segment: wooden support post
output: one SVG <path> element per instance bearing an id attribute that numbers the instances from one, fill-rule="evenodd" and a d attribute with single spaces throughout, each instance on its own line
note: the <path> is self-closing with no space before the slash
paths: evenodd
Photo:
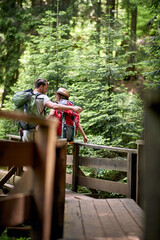
<path id="1" fill-rule="evenodd" d="M 127 197 L 131 198 L 135 200 L 136 200 L 136 179 L 137 163 L 137 155 L 133 153 L 128 153 L 127 160 L 128 158 L 128 169 L 127 176 L 128 192 Z"/>
<path id="2" fill-rule="evenodd" d="M 78 186 L 78 180 L 79 164 L 79 145 L 75 143 L 73 147 L 73 167 L 72 182 L 72 191 L 73 191 L 77 192 Z"/>
<path id="3" fill-rule="evenodd" d="M 35 168 L 34 181 L 33 196 L 36 209 L 33 207 L 32 213 L 36 218 L 34 217 L 32 222 L 33 232 L 32 230 L 33 235 L 30 237 L 36 240 L 43 239 L 47 239 L 47 240 L 51 239 L 51 225 L 53 205 L 54 193 L 55 170 L 56 156 L 56 128 L 51 126 L 44 126 L 44 125 L 39 128 L 35 140 L 37 151 L 35 158 Z M 34 209 L 36 210 L 34 214 Z"/>
<path id="4" fill-rule="evenodd" d="M 139 206 L 144 209 L 144 174 L 145 170 L 144 157 L 144 141 L 140 140 L 138 140 L 136 141 L 137 145 L 137 175 L 136 192 L 136 201 Z"/>
<path id="5" fill-rule="evenodd" d="M 152 92 L 147 92 L 146 98 L 145 119 L 145 152 L 144 156 L 145 162 L 144 190 L 145 198 L 145 235 L 144 240 L 160 240 L 160 185 L 159 187 L 160 179 L 160 91 L 154 91 Z"/>
<path id="6" fill-rule="evenodd" d="M 59 239 L 63 237 L 63 228 L 64 216 L 64 212 L 65 192 L 65 185 L 66 165 L 66 161 L 67 145 L 67 141 L 63 139 L 64 140 L 58 140 L 64 144 L 56 148 L 56 167 L 55 169 L 56 173 L 54 187 L 54 196 L 57 196 L 54 198 L 53 207 L 52 224 L 51 228 L 52 230 L 51 239 Z"/>

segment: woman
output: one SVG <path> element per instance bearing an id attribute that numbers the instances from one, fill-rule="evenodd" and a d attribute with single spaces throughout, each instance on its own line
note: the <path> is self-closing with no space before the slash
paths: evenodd
<path id="1" fill-rule="evenodd" d="M 80 123 L 79 122 L 79 115 L 78 113 L 71 110 L 67 110 L 61 111 L 52 109 L 50 112 L 49 117 L 53 117 L 54 116 L 58 118 L 59 122 L 57 129 L 57 133 L 58 137 L 63 138 L 67 138 L 67 141 L 73 141 L 78 129 L 80 132 L 82 134 L 84 143 L 88 143 L 88 138 L 87 138 L 83 129 Z M 55 101 L 63 105 L 63 104 L 69 106 L 74 106 L 74 103 L 68 100 L 69 98 L 69 91 L 68 91 L 64 88 L 59 88 L 57 92 L 55 92 Z"/>

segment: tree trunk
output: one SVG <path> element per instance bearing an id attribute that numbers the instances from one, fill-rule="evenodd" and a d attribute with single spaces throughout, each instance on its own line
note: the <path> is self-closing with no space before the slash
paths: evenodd
<path id="1" fill-rule="evenodd" d="M 132 52 L 136 50 L 136 36 L 137 20 L 137 7 L 136 5 L 132 5 L 131 14 L 131 26 L 130 41 L 129 51 Z M 132 67 L 130 67 L 126 70 L 131 71 L 135 71 L 136 67 L 135 69 L 135 53 L 131 53 L 129 59 L 128 63 L 130 64 L 131 63 L 133 64 Z"/>
<path id="2" fill-rule="evenodd" d="M 8 42 L 8 49 L 6 57 L 4 59 L 7 64 L 5 67 L 5 79 L 6 79 L 4 83 L 4 90 L 2 98 L 2 107 L 4 102 L 4 101 L 6 98 L 6 97 L 10 92 L 10 87 L 14 85 L 16 82 L 18 78 L 19 74 L 19 59 L 23 51 L 21 47 L 20 48 L 20 44 L 18 45 L 15 44 L 16 40 L 14 39 L 13 38 L 12 42 Z M 14 45 L 14 48 L 10 49 L 10 45 Z"/>
<path id="3" fill-rule="evenodd" d="M 135 43 L 136 41 L 136 35 L 137 21 L 137 7 L 138 6 L 134 5 L 132 10 L 131 11 L 131 38 Z"/>
<path id="4" fill-rule="evenodd" d="M 97 43 L 100 43 L 100 33 L 101 23 L 101 19 L 100 21 L 102 11 L 101 10 L 101 0 L 97 2 L 95 11 L 97 20 L 96 23 L 96 28 L 98 33 L 97 36 Z"/>
<path id="5" fill-rule="evenodd" d="M 111 19 L 114 19 L 115 5 L 115 0 L 107 0 L 106 9 L 106 13 L 109 14 Z"/>
<path id="6" fill-rule="evenodd" d="M 118 9 L 119 5 L 118 4 L 118 0 L 116 0 L 116 8 L 115 6 L 116 12 L 116 17 L 118 20 Z"/>
<path id="7" fill-rule="evenodd" d="M 32 0 L 32 6 L 33 8 L 40 7 L 43 5 L 43 1 L 41 0 Z"/>

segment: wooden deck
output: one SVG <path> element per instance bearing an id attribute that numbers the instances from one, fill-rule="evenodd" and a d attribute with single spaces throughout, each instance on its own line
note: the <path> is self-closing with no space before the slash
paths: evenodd
<path id="1" fill-rule="evenodd" d="M 1 152 L 1 166 L 10 166 L 15 171 L 14 167 L 18 167 L 31 166 L 26 173 L 10 192 L 7 196 L 3 197 L 0 201 L 0 227 L 11 227 L 16 227 L 26 222 L 30 224 L 29 228 L 31 239 L 38 240 L 56 240 L 60 239 L 67 240 L 128 240 L 142 240 L 144 232 L 143 221 L 143 211 L 131 198 L 111 199 L 95 199 L 81 194 L 65 191 L 65 177 L 67 144 L 65 140 L 59 141 L 55 138 L 56 134 L 56 122 L 37 118 L 16 113 L 6 112 L 0 112 L 0 117 L 11 119 L 20 119 L 42 125 L 37 132 L 37 136 L 34 143 L 26 143 L 1 140 L 0 148 Z M 72 186 L 72 190 L 76 191 L 77 186 L 82 184 L 83 176 L 79 175 L 79 165 L 83 165 L 81 161 L 83 158 L 79 156 L 79 147 L 76 143 L 73 150 L 73 167 Z M 126 196 L 131 197 L 131 189 L 135 181 L 130 181 L 124 185 L 127 189 Z M 131 156 L 137 154 L 137 150 L 133 152 L 125 149 L 128 161 L 135 159 Z M 104 185 L 102 181 L 97 181 L 95 189 L 100 190 L 105 190 L 100 188 Z M 105 146 L 95 146 L 87 144 L 88 147 L 98 148 L 107 150 Z M 135 174 L 129 174 L 127 179 L 136 179 Z M 115 148 L 107 147 L 108 150 L 121 151 L 125 150 Z M 0 181 L 3 186 L 6 181 L 6 177 Z M 91 161 L 98 161 L 102 163 L 100 157 Z M 130 170 L 132 169 L 132 164 L 128 164 Z M 93 188 L 93 183 L 87 187 Z M 110 161 L 106 159 L 107 163 L 107 167 Z M 22 161 L 21 156 L 24 156 Z M 109 180 L 109 185 L 112 183 Z M 65 213 L 64 210 L 64 203 L 65 205 Z M 131 173 L 134 171 L 129 171 Z"/>
<path id="2" fill-rule="evenodd" d="M 116 199 L 95 199 L 75 193 L 67 192 L 66 194 L 64 220 L 64 226 L 63 239 L 83 239 L 88 240 L 95 239 L 104 240 L 102 239 L 111 240 L 142 240 L 144 231 L 143 222 L 143 210 L 136 204 L 134 200 L 126 198 Z"/>

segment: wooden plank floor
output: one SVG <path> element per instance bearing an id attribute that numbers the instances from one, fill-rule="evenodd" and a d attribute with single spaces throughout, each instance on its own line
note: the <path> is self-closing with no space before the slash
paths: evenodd
<path id="1" fill-rule="evenodd" d="M 64 228 L 63 239 L 85 239 L 89 240 L 93 239 L 102 240 L 104 239 L 109 240 L 142 240 L 144 227 L 143 226 L 143 212 L 141 208 L 131 199 L 95 199 L 78 194 L 66 193 L 65 209 L 64 220 Z"/>

